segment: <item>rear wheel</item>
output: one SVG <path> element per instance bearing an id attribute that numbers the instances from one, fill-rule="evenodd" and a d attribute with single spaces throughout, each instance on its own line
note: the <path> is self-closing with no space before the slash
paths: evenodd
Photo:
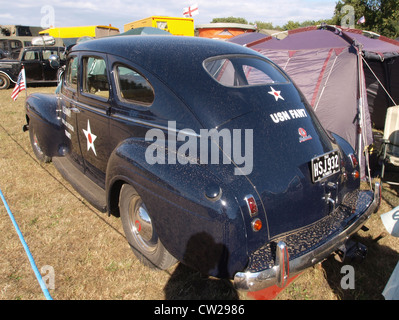
<path id="1" fill-rule="evenodd" d="M 10 85 L 10 81 L 8 77 L 6 75 L 2 74 L 0 74 L 0 90 L 7 89 L 8 89 L 9 85 Z"/>
<path id="2" fill-rule="evenodd" d="M 133 251 L 143 264 L 163 270 L 167 269 L 176 263 L 177 261 L 165 248 L 161 242 L 153 226 L 153 223 L 144 203 L 133 187 L 128 184 L 124 184 L 121 190 L 119 204 L 121 218 L 124 231 L 127 239 Z"/>
<path id="3" fill-rule="evenodd" d="M 29 128 L 29 133 L 31 145 L 34 153 L 37 159 L 41 162 L 47 163 L 51 162 L 51 157 L 46 156 L 42 150 L 36 134 L 34 126 L 30 123 Z"/>

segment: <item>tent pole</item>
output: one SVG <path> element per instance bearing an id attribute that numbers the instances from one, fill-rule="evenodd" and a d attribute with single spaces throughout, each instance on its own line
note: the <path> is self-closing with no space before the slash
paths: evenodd
<path id="1" fill-rule="evenodd" d="M 369 163 L 368 152 L 366 152 L 367 142 L 367 132 L 366 127 L 364 124 L 365 115 L 364 117 L 364 99 L 365 99 L 363 87 L 365 80 L 364 81 L 363 59 L 361 50 L 357 46 L 358 56 L 358 60 L 359 82 L 359 137 L 359 154 L 358 152 L 359 160 L 359 164 L 362 172 L 361 161 L 363 154 L 365 158 L 364 170 L 365 176 L 367 171 L 368 178 L 371 190 L 372 188 L 371 175 Z M 363 146 L 361 145 L 363 141 Z"/>
<path id="2" fill-rule="evenodd" d="M 359 166 L 362 172 L 362 128 L 362 96 L 362 84 L 361 86 L 362 81 L 361 72 L 361 63 L 360 54 L 361 56 L 360 50 L 358 46 L 355 46 L 356 50 L 357 50 L 358 66 L 358 90 L 359 95 L 358 110 L 358 150 L 357 150 L 359 161 Z"/>

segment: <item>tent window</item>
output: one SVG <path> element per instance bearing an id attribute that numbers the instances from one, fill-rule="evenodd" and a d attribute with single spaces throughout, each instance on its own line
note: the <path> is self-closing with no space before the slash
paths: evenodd
<path id="1" fill-rule="evenodd" d="M 217 81 L 221 84 L 225 86 L 239 87 L 246 86 L 256 85 L 277 84 L 288 83 L 289 81 L 273 64 L 263 59 L 251 57 L 231 56 L 233 57 L 218 57 L 205 60 L 204 67 L 209 74 Z"/>

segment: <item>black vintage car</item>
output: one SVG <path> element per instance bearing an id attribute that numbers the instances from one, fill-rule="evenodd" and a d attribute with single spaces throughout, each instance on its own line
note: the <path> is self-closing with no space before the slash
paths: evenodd
<path id="1" fill-rule="evenodd" d="M 28 83 L 56 83 L 59 75 L 58 68 L 53 68 L 50 64 L 50 60 L 55 56 L 59 57 L 58 65 L 61 66 L 65 64 L 64 47 L 49 47 L 35 46 L 33 47 L 25 47 L 21 49 L 18 59 L 7 59 L 9 58 L 0 59 L 0 89 L 7 89 L 11 84 L 16 83 L 19 74 L 23 65 L 25 69 L 26 81 Z"/>
<path id="2" fill-rule="evenodd" d="M 134 252 L 144 263 L 164 269 L 179 261 L 208 275 L 233 279 L 237 289 L 256 290 L 276 284 L 284 287 L 288 278 L 321 261 L 336 251 L 345 250 L 348 238 L 361 228 L 370 215 L 378 208 L 380 189 L 377 184 L 373 190 L 360 191 L 359 168 L 355 153 L 348 143 L 334 133 L 325 131 L 301 93 L 282 70 L 267 58 L 247 48 L 210 39 L 154 36 L 150 37 L 125 36 L 93 40 L 75 46 L 68 55 L 66 69 L 57 94 L 31 94 L 26 101 L 26 119 L 33 150 L 40 160 L 53 163 L 68 181 L 99 210 L 121 217 L 126 236 Z"/>

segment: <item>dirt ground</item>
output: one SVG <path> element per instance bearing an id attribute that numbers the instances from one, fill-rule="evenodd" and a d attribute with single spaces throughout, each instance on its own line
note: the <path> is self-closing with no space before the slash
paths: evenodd
<path id="1" fill-rule="evenodd" d="M 244 292 L 237 292 L 229 281 L 203 277 L 181 264 L 164 271 L 153 270 L 143 266 L 133 254 L 124 236 L 120 219 L 100 213 L 86 202 L 61 176 L 52 164 L 40 164 L 34 157 L 29 141 L 29 134 L 21 129 L 25 123 L 24 106 L 25 92 L 21 93 L 17 101 L 12 101 L 10 97 L 12 89 L 0 90 L 0 188 L 17 223 L 43 276 L 54 281 L 49 292 L 54 300 L 149 300 L 210 299 L 238 300 L 253 299 Z M 398 190 L 384 184 L 383 202 L 379 211 L 366 224 L 369 232 L 359 231 L 357 238 L 368 247 L 368 256 L 362 263 L 353 265 L 356 277 L 356 288 L 344 290 L 341 286 L 342 265 L 332 258 L 306 271 L 278 295 L 276 299 L 307 300 L 344 300 L 383 299 L 382 292 L 399 258 L 399 239 L 386 234 L 379 215 L 399 205 Z M 0 202 L 0 300 L 41 300 L 45 298 L 4 205 Z M 28 93 L 39 92 L 54 92 L 55 87 L 28 87 Z"/>

